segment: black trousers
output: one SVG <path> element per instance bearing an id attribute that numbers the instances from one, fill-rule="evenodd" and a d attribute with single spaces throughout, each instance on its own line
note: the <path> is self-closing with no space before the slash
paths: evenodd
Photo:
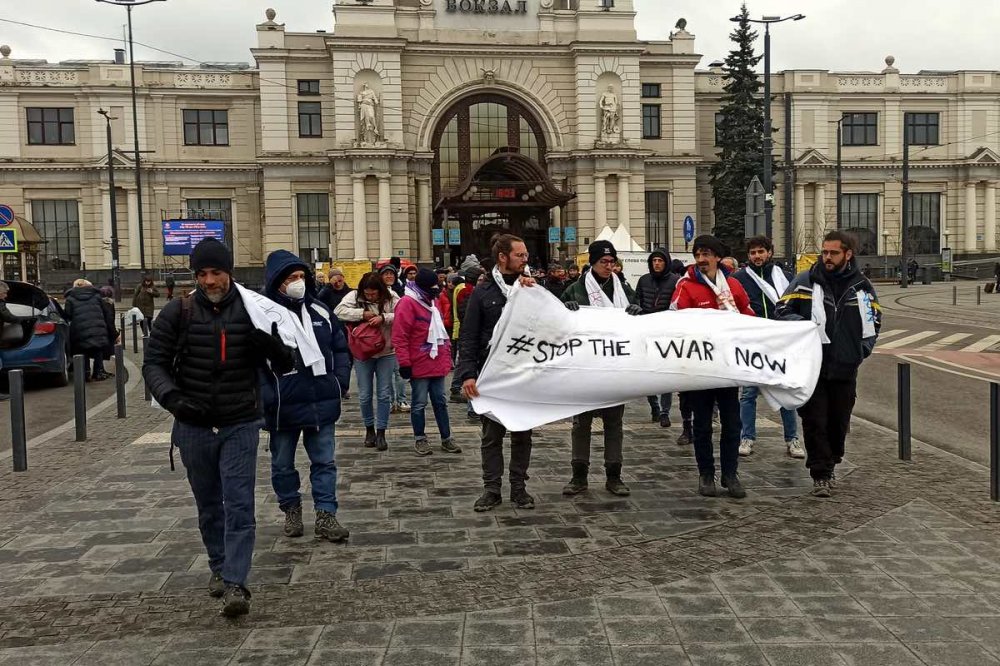
<path id="1" fill-rule="evenodd" d="M 713 452 L 713 414 L 715 405 L 718 404 L 721 424 L 721 431 L 719 444 L 721 472 L 724 477 L 737 474 L 739 440 L 741 425 L 739 409 L 739 388 L 731 387 L 688 392 L 684 393 L 693 412 L 693 446 L 700 475 L 715 475 L 715 460 Z"/>
<path id="2" fill-rule="evenodd" d="M 611 465 L 617 465 L 619 470 L 623 461 L 623 418 L 625 405 L 584 412 L 573 417 L 571 434 L 572 450 L 571 463 L 584 463 L 589 465 L 591 457 L 592 424 L 595 418 L 601 418 L 604 428 L 604 458 L 606 470 Z"/>
<path id="3" fill-rule="evenodd" d="M 504 463 L 503 450 L 504 439 L 507 431 L 504 425 L 482 416 L 482 431 L 481 454 L 484 486 L 485 490 L 500 493 L 502 484 Z M 510 432 L 511 444 L 509 472 L 510 490 L 524 489 L 528 476 L 532 444 L 532 431 Z"/>
<path id="4" fill-rule="evenodd" d="M 693 411 L 690 398 L 690 392 L 682 392 L 678 394 L 679 396 L 679 407 L 683 421 L 689 423 L 693 420 Z"/>
<path id="5" fill-rule="evenodd" d="M 820 378 L 810 400 L 798 409 L 802 422 L 805 448 L 807 453 L 806 464 L 813 479 L 829 479 L 836 465 L 842 462 L 852 412 L 856 399 L 856 379 L 846 380 L 832 380 Z"/>

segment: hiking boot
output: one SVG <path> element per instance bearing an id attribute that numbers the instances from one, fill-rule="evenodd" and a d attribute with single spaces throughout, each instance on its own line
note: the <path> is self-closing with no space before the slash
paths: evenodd
<path id="1" fill-rule="evenodd" d="M 427 437 L 415 439 L 414 448 L 415 453 L 419 456 L 427 456 L 432 454 L 433 452 L 429 445 Z"/>
<path id="2" fill-rule="evenodd" d="M 829 479 L 813 479 L 813 488 L 811 492 L 812 496 L 820 498 L 827 498 L 831 497 L 831 485 Z"/>
<path id="3" fill-rule="evenodd" d="M 374 426 L 366 426 L 366 432 L 364 442 L 364 448 L 374 448 L 376 444 L 376 431 Z"/>
<path id="4" fill-rule="evenodd" d="M 223 596 L 225 592 L 225 585 L 221 573 L 213 572 L 208 583 L 208 595 L 215 598 L 219 598 Z"/>
<path id="5" fill-rule="evenodd" d="M 805 452 L 798 438 L 794 438 L 786 442 L 787 452 L 788 456 L 792 458 L 802 459 L 806 457 Z"/>
<path id="6" fill-rule="evenodd" d="M 388 449 L 388 445 L 385 436 L 385 429 L 376 430 L 375 447 L 376 451 L 384 452 Z"/>
<path id="7" fill-rule="evenodd" d="M 491 510 L 502 503 L 502 496 L 497 492 L 486 490 L 476 501 L 474 505 L 474 512 L 483 512 Z"/>
<path id="8" fill-rule="evenodd" d="M 626 496 L 630 495 L 630 488 L 621 480 L 621 464 L 609 464 L 606 470 L 607 477 L 606 484 L 606 489 L 611 493 L 618 496 Z"/>
<path id="9" fill-rule="evenodd" d="M 441 448 L 444 452 L 454 454 L 460 454 L 463 450 L 453 442 L 452 438 L 448 438 L 442 440 L 441 444 Z"/>
<path id="10" fill-rule="evenodd" d="M 684 421 L 682 428 L 682 432 L 676 442 L 678 446 L 690 446 L 692 443 L 692 434 L 690 421 Z"/>
<path id="11" fill-rule="evenodd" d="M 708 497 L 716 497 L 718 493 L 717 492 L 714 474 L 701 474 L 699 480 L 699 484 L 698 491 L 700 495 Z"/>
<path id="12" fill-rule="evenodd" d="M 738 452 L 739 456 L 749 456 L 753 454 L 753 448 L 756 440 L 750 439 L 741 439 L 739 446 Z"/>
<path id="13" fill-rule="evenodd" d="M 227 583 L 224 593 L 223 607 L 221 611 L 222 615 L 228 617 L 236 617 L 249 614 L 251 599 L 251 594 L 247 589 L 241 586 Z"/>
<path id="14" fill-rule="evenodd" d="M 335 514 L 325 511 L 317 511 L 314 531 L 317 538 L 324 539 L 336 543 L 346 540 L 350 534 L 349 530 L 340 525 L 336 518 Z"/>
<path id="15" fill-rule="evenodd" d="M 449 401 L 455 403 L 465 403 L 468 401 L 463 394 L 459 391 L 460 392 L 452 392 L 450 396 Z"/>
<path id="16" fill-rule="evenodd" d="M 746 492 L 736 474 L 728 476 L 724 475 L 721 480 L 721 485 L 728 490 L 730 496 L 737 499 L 741 499 L 746 497 Z"/>
<path id="17" fill-rule="evenodd" d="M 293 538 L 303 536 L 304 532 L 304 528 L 302 514 L 302 509 L 301 504 L 290 508 L 285 511 L 285 521 L 283 531 L 285 536 Z"/>
<path id="18" fill-rule="evenodd" d="M 830 485 L 831 490 L 837 487 L 837 480 L 836 476 L 835 471 L 831 471 L 830 477 L 828 481 L 829 487 Z"/>
<path id="19" fill-rule="evenodd" d="M 572 477 L 568 484 L 562 490 L 562 495 L 575 495 L 584 492 L 588 489 L 588 480 L 587 476 L 589 467 L 587 463 L 572 462 L 572 468 L 573 472 Z"/>
<path id="20" fill-rule="evenodd" d="M 518 509 L 534 509 L 535 505 L 534 498 L 523 488 L 518 489 L 514 489 L 511 491 L 510 498 L 511 503 Z"/>
<path id="21" fill-rule="evenodd" d="M 669 414 L 665 413 L 661 413 L 660 417 L 659 422 L 660 427 L 667 428 L 671 427 L 672 425 Z"/>

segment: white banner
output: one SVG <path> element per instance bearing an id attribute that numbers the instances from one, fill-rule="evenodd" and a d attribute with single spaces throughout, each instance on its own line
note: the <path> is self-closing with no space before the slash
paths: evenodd
<path id="1" fill-rule="evenodd" d="M 622 310 L 605 308 L 584 308 L 572 313 L 544 288 L 515 288 L 495 329 L 488 359 L 476 383 L 481 396 L 472 402 L 475 412 L 489 416 L 513 431 L 523 431 L 589 410 L 619 405 L 648 395 L 757 384 L 772 407 L 796 408 L 808 400 L 817 382 L 822 356 L 819 328 L 811 322 L 781 322 L 714 310 L 671 311 L 631 317 Z"/>

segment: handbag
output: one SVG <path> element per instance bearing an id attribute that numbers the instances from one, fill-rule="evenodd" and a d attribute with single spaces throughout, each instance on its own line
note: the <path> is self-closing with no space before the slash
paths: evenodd
<path id="1" fill-rule="evenodd" d="M 351 353 L 357 360 L 365 361 L 384 351 L 386 342 L 380 326 L 371 326 L 367 321 L 350 327 L 348 335 L 348 345 Z"/>

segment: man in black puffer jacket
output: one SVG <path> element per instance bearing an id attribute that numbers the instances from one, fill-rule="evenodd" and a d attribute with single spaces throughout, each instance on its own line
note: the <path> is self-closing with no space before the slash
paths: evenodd
<path id="1" fill-rule="evenodd" d="M 665 250 L 655 249 L 648 258 L 649 273 L 639 278 L 636 289 L 636 296 L 643 315 L 669 310 L 670 305 L 679 276 L 670 271 L 671 258 Z M 647 396 L 651 411 L 651 418 L 653 422 L 659 421 L 661 427 L 671 427 L 669 415 L 672 402 L 672 393 L 666 393 L 659 396 Z"/>
<path id="2" fill-rule="evenodd" d="M 113 341 L 113 314 L 109 319 L 105 312 L 100 293 L 88 280 L 78 279 L 66 294 L 64 310 L 70 323 L 70 349 L 73 354 L 85 355 L 87 367 L 86 373 L 89 379 L 98 380 L 106 377 L 103 365 L 105 351 Z"/>
<path id="3" fill-rule="evenodd" d="M 257 452 L 262 414 L 258 392 L 259 370 L 267 360 L 279 376 L 294 369 L 295 351 L 284 345 L 274 325 L 271 335 L 256 328 L 231 277 L 233 266 L 229 250 L 216 239 L 202 240 L 191 253 L 190 264 L 199 286 L 192 295 L 170 301 L 155 321 L 145 352 L 143 376 L 154 398 L 176 417 L 170 442 L 179 449 L 198 509 L 200 532 L 210 560 L 209 595 L 224 598 L 223 615 L 243 615 L 249 612 L 250 594 L 246 587 L 255 540 L 254 494 Z"/>

